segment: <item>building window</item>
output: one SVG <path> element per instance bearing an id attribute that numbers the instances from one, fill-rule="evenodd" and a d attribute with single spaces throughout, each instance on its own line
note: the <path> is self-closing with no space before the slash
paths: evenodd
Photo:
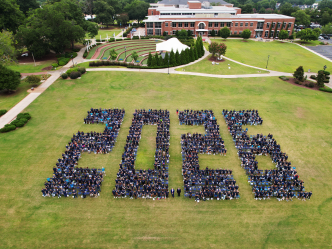
<path id="1" fill-rule="evenodd" d="M 205 28 L 205 24 L 204 23 L 200 23 L 199 25 L 199 29 L 204 29 Z"/>
<path id="2" fill-rule="evenodd" d="M 283 25 L 283 29 L 287 28 L 286 27 L 287 22 L 286 24 L 284 21 Z"/>
<path id="3" fill-rule="evenodd" d="M 227 22 L 227 27 L 231 27 L 232 22 L 231 24 L 231 22 Z"/>
<path id="4" fill-rule="evenodd" d="M 173 29 L 172 34 L 175 35 L 176 33 L 175 29 L 174 31 Z"/>
<path id="5" fill-rule="evenodd" d="M 234 35 L 238 34 L 237 33 L 237 31 L 234 31 Z"/>
<path id="6" fill-rule="evenodd" d="M 241 28 L 243 25 L 242 21 L 240 24 Z"/>
<path id="7" fill-rule="evenodd" d="M 153 29 L 147 29 L 147 35 L 153 35 Z"/>
<path id="8" fill-rule="evenodd" d="M 272 26 L 273 30 L 275 27 L 276 22 L 275 24 L 273 21 Z"/>
<path id="9" fill-rule="evenodd" d="M 293 23 L 289 23 L 288 28 L 289 30 L 291 28 L 292 24 Z"/>
<path id="10" fill-rule="evenodd" d="M 165 26 L 166 27 L 168 27 L 168 23 L 166 21 Z"/>
<path id="11" fill-rule="evenodd" d="M 274 33 L 273 29 L 270 34 L 270 38 L 271 36 L 273 39 Z"/>
<path id="12" fill-rule="evenodd" d="M 155 22 L 155 28 L 161 28 L 161 22 Z"/>
<path id="13" fill-rule="evenodd" d="M 173 22 L 172 25 L 173 28 L 176 28 L 176 22 Z"/>
<path id="14" fill-rule="evenodd" d="M 211 30 L 209 30 L 208 33 L 208 35 L 211 35 Z"/>
<path id="15" fill-rule="evenodd" d="M 278 23 L 277 28 L 278 29 L 280 29 L 281 23 Z"/>
<path id="16" fill-rule="evenodd" d="M 221 22 L 220 25 L 220 27 L 224 27 L 224 22 Z"/>
<path id="17" fill-rule="evenodd" d="M 253 27 L 253 23 L 250 23 L 250 27 Z"/>
<path id="18" fill-rule="evenodd" d="M 248 27 L 248 23 L 245 23 L 245 27 Z"/>
<path id="19" fill-rule="evenodd" d="M 238 23 L 235 23 L 235 27 L 239 26 L 238 25 Z"/>
<path id="20" fill-rule="evenodd" d="M 191 22 L 190 25 L 190 27 L 195 27 L 195 22 Z"/>
<path id="21" fill-rule="evenodd" d="M 265 36 L 263 37 L 268 37 L 268 35 L 269 31 L 265 31 Z"/>
<path id="22" fill-rule="evenodd" d="M 270 28 L 270 23 L 267 23 L 266 26 L 266 28 Z"/>
<path id="23" fill-rule="evenodd" d="M 239 31 L 239 34 L 243 33 L 241 32 L 243 31 Z"/>
<path id="24" fill-rule="evenodd" d="M 279 35 L 279 31 L 278 29 L 276 36 L 277 38 Z"/>
<path id="25" fill-rule="evenodd" d="M 178 27 L 182 27 L 182 23 L 178 23 Z"/>
<path id="26" fill-rule="evenodd" d="M 188 27 L 188 22 L 185 22 L 184 25 L 184 27 Z"/>
<path id="27" fill-rule="evenodd" d="M 161 34 L 161 29 L 155 29 L 155 35 L 156 35 L 160 36 Z"/>
<path id="28" fill-rule="evenodd" d="M 209 21 L 208 27 L 212 27 L 212 23 L 210 22 Z"/>
<path id="29" fill-rule="evenodd" d="M 153 15 L 153 11 L 151 11 L 151 15 Z"/>
<path id="30" fill-rule="evenodd" d="M 153 28 L 153 23 L 152 22 L 148 22 L 147 24 L 147 28 Z"/>
<path id="31" fill-rule="evenodd" d="M 215 21 L 214 27 L 218 27 L 218 23 L 216 22 Z"/>
<path id="32" fill-rule="evenodd" d="M 166 33 L 166 37 L 168 35 L 168 31 L 163 31 Z"/>

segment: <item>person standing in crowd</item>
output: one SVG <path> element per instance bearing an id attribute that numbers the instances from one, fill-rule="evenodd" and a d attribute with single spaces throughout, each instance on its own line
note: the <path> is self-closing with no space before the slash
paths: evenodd
<path id="1" fill-rule="evenodd" d="M 180 197 L 181 191 L 181 189 L 179 187 L 177 190 L 178 197 Z"/>
<path id="2" fill-rule="evenodd" d="M 174 191 L 175 193 L 174 188 L 171 189 L 171 194 L 174 199 Z"/>

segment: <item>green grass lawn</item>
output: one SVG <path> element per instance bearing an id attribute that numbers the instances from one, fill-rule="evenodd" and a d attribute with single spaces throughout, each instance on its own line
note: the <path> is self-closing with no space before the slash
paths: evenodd
<path id="1" fill-rule="evenodd" d="M 48 60 L 50 61 L 36 62 L 36 66 L 32 63 L 19 64 L 7 67 L 11 69 L 17 71 L 21 73 L 28 73 L 43 72 L 43 68 L 53 65 L 51 64 L 58 62 L 54 60 Z M 45 73 L 47 72 L 46 70 Z"/>
<path id="2" fill-rule="evenodd" d="M 23 98 L 29 94 L 27 91 L 27 90 L 31 88 L 32 84 L 29 84 L 23 81 L 22 80 L 19 86 L 15 92 L 11 93 L 0 92 L 0 109 L 4 109 L 9 110 L 22 100 Z"/>
<path id="3" fill-rule="evenodd" d="M 254 66 L 265 68 L 267 63 L 268 55 L 270 55 L 268 65 L 268 69 L 278 71 L 292 73 L 300 66 L 303 66 L 306 73 L 310 68 L 312 73 L 322 69 L 324 65 L 327 65 L 327 69 L 332 68 L 332 63 L 299 46 L 287 42 L 283 43 L 278 41 L 270 42 L 258 42 L 251 40 L 244 42 L 240 39 L 228 39 L 225 41 L 221 39 L 210 40 L 213 41 L 222 42 L 227 45 L 227 51 L 225 56 L 240 62 Z"/>
<path id="4" fill-rule="evenodd" d="M 332 99 L 330 94 L 298 87 L 273 77 L 260 78 L 220 79 L 181 75 L 126 72 L 88 72 L 77 80 L 59 80 L 53 84 L 25 110 L 31 114 L 32 118 L 25 127 L 12 132 L 0 135 L 0 240 L 3 248 L 239 248 L 326 248 L 331 246 L 332 174 L 331 164 L 332 136 Z M 210 201 L 197 203 L 193 200 L 178 197 L 160 201 L 146 200 L 113 199 L 112 192 L 133 114 L 136 108 L 168 109 L 170 113 L 170 150 L 169 189 L 183 186 L 180 138 L 181 134 L 189 132 L 205 132 L 202 126 L 179 126 L 176 109 L 213 109 L 220 126 L 220 132 L 228 151 L 226 157 L 210 155 L 199 156 L 201 166 L 219 167 L 232 169 L 240 191 L 241 199 L 229 201 Z M 304 182 L 305 190 L 314 192 L 311 201 L 279 202 L 275 199 L 264 201 L 255 201 L 244 171 L 241 167 L 234 144 L 222 117 L 222 109 L 257 109 L 264 120 L 263 126 L 249 126 L 249 134 L 272 133 Z M 83 120 L 91 107 L 96 108 L 125 108 L 126 112 L 117 141 L 112 153 L 105 155 L 83 154 L 78 167 L 105 167 L 106 171 L 100 198 L 73 199 L 43 198 L 40 191 L 46 178 L 52 176 L 52 169 L 74 133 L 78 131 L 103 131 L 104 125 L 84 125 Z M 136 166 L 147 169 L 152 166 L 156 126 L 144 127 Z M 262 158 L 260 168 L 272 167 L 267 158 Z"/>
<path id="5" fill-rule="evenodd" d="M 100 29 L 99 31 L 98 29 L 98 34 L 93 38 L 98 39 L 100 39 L 100 34 L 102 39 L 107 39 L 107 34 L 109 39 L 114 37 L 114 32 L 116 37 L 121 31 L 121 29 L 104 30 Z M 87 33 L 86 35 L 86 39 L 90 39 L 90 38 Z"/>
<path id="6" fill-rule="evenodd" d="M 184 70 L 188 72 L 195 72 L 213 74 L 229 75 L 240 74 L 252 74 L 265 73 L 269 73 L 266 71 L 264 71 L 248 67 L 226 60 L 219 62 L 219 65 L 212 65 L 212 61 L 208 61 L 212 56 L 213 55 L 209 55 L 209 56 L 201 61 L 194 64 L 176 69 L 177 71 L 181 71 Z"/>

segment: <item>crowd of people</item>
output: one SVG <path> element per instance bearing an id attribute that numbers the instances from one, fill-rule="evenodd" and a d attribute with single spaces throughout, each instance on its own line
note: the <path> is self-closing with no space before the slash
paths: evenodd
<path id="1" fill-rule="evenodd" d="M 241 161 L 241 165 L 245 170 L 248 176 L 248 182 L 252 185 L 252 189 L 256 200 L 263 200 L 275 197 L 280 201 L 284 200 L 288 201 L 293 199 L 295 197 L 303 200 L 310 199 L 312 192 L 305 192 L 304 181 L 300 180 L 295 167 L 291 167 L 291 162 L 289 162 L 287 154 L 282 152 L 280 146 L 273 137 L 273 135 L 263 136 L 261 133 L 250 137 L 247 133 L 249 129 L 243 129 L 242 125 L 260 125 L 264 122 L 259 115 L 257 110 L 242 110 L 238 111 L 232 110 L 223 110 L 223 114 L 229 131 L 238 150 L 238 155 Z M 260 170 L 256 158 L 257 155 L 269 155 L 274 163 L 276 164 L 276 169 L 270 170 Z"/>
<path id="2" fill-rule="evenodd" d="M 124 150 L 119 170 L 117 174 L 116 183 L 115 187 L 112 192 L 115 198 L 123 198 L 127 197 L 132 198 L 149 198 L 158 199 L 167 198 L 169 194 L 168 189 L 168 172 L 169 154 L 170 124 L 169 111 L 165 110 L 144 110 L 135 110 Z M 135 162 L 143 125 L 157 125 L 156 144 L 154 167 L 154 169 L 145 170 L 135 169 Z"/>
<path id="3" fill-rule="evenodd" d="M 209 169 L 208 167 L 204 170 L 200 170 L 199 163 L 199 158 L 198 154 L 215 154 L 226 155 L 227 150 L 224 145 L 224 142 L 220 136 L 219 130 L 219 126 L 212 110 L 204 110 L 199 111 L 193 110 L 187 110 L 178 112 L 180 125 L 203 125 L 206 132 L 205 134 L 200 134 L 196 133 L 192 134 L 189 133 L 181 135 L 181 150 L 183 163 L 182 166 L 182 172 L 184 183 L 185 197 L 195 198 L 196 201 L 203 200 L 210 200 L 214 199 L 221 200 L 239 198 L 239 191 L 236 182 L 233 178 L 231 170 L 223 169 Z"/>
<path id="4" fill-rule="evenodd" d="M 96 132 L 92 131 L 87 133 L 78 131 L 71 139 L 71 142 L 66 146 L 66 150 L 53 168 L 53 174 L 52 178 L 48 178 L 42 191 L 43 196 L 54 197 L 60 198 L 62 196 L 66 197 L 71 196 L 75 198 L 79 196 L 83 198 L 87 196 L 98 197 L 100 192 L 104 174 L 104 170 L 100 169 L 86 168 L 77 167 L 82 152 L 95 153 L 107 153 L 111 152 L 119 132 L 125 112 L 123 109 L 90 109 L 87 116 L 84 120 L 84 124 L 89 124 L 100 123 L 105 125 L 105 128 L 103 132 Z"/>

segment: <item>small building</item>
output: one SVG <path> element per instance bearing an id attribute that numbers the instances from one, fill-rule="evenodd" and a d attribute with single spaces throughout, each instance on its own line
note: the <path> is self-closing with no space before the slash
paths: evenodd
<path id="1" fill-rule="evenodd" d="M 206 36 L 210 35 L 213 29 L 217 31 L 224 27 L 228 27 L 233 35 L 241 34 L 243 30 L 250 29 L 252 33 L 250 37 L 262 37 L 266 38 L 273 37 L 276 30 L 276 37 L 281 29 L 286 29 L 291 36 L 295 21 L 295 18 L 284 15 L 276 14 L 241 14 L 241 8 L 233 7 L 233 5 L 222 0 L 213 0 L 219 6 L 211 6 L 209 1 L 198 1 L 174 0 L 164 0 L 152 5 L 148 10 L 148 15 L 144 22 L 146 23 L 144 32 L 148 35 L 163 35 L 164 31 L 168 35 L 175 35 L 176 30 L 191 30 L 194 36 Z M 270 28 L 272 33 L 269 34 Z"/>

